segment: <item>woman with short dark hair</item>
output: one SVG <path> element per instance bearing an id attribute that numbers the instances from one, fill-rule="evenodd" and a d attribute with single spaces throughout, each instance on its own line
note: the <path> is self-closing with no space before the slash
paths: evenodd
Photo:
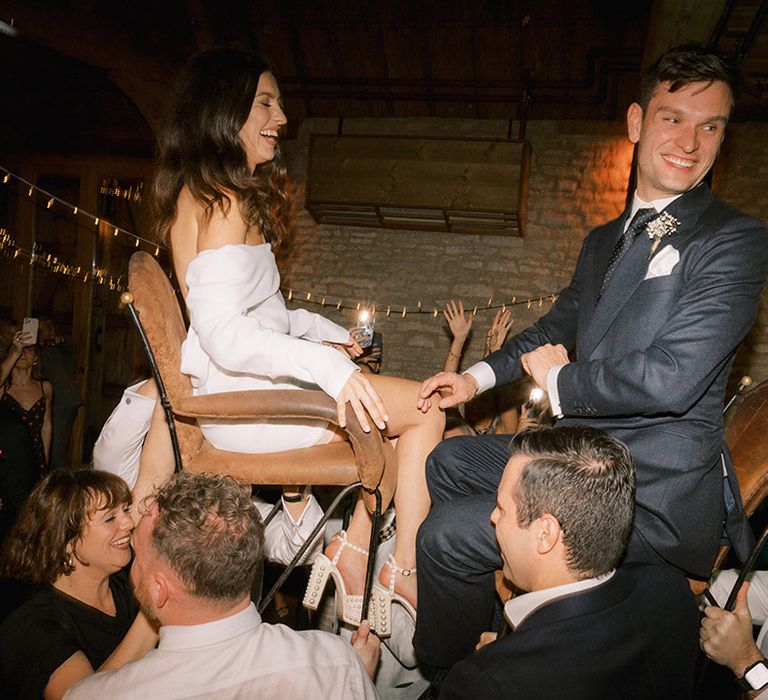
<path id="1" fill-rule="evenodd" d="M 0 667 L 5 687 L 14 698 L 44 699 L 60 698 L 75 682 L 97 670 L 108 670 L 140 658 L 156 644 L 156 634 L 137 607 L 128 582 L 127 567 L 131 560 L 130 537 L 134 526 L 130 513 L 131 493 L 124 481 L 112 474 L 93 470 L 55 470 L 38 484 L 23 505 L 18 518 L 6 541 L 0 560 L 0 577 L 37 584 L 38 590 L 0 625 Z"/>

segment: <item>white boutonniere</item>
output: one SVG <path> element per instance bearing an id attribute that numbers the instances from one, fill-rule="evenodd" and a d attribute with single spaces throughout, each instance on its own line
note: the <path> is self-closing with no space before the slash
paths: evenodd
<path id="1" fill-rule="evenodd" d="M 657 217 L 651 221 L 646 225 L 645 229 L 649 238 L 653 240 L 653 244 L 649 256 L 649 260 L 657 249 L 662 238 L 670 235 L 674 233 L 681 222 L 665 210 Z"/>

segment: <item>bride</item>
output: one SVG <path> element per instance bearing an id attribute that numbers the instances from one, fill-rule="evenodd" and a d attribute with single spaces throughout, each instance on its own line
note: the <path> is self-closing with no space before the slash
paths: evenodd
<path id="1" fill-rule="evenodd" d="M 195 393 L 274 388 L 320 388 L 337 401 L 339 426 L 344 427 L 346 406 L 349 402 L 364 430 L 370 430 L 370 420 L 389 438 L 397 438 L 398 473 L 396 494 L 397 532 L 395 552 L 381 572 L 374 590 L 377 608 L 389 610 L 393 599 L 416 615 L 415 537 L 430 505 L 424 472 L 425 458 L 441 438 L 445 418 L 436 408 L 423 415 L 417 408 L 418 383 L 398 378 L 360 373 L 350 358 L 361 350 L 346 329 L 312 312 L 286 309 L 273 252 L 285 232 L 291 206 L 285 169 L 280 160 L 279 137 L 286 120 L 276 79 L 255 54 L 218 48 L 192 57 L 178 79 L 168 120 L 161 135 L 153 199 L 159 237 L 170 241 L 175 272 L 189 312 L 190 329 L 182 350 L 182 371 L 190 375 Z M 320 590 L 330 574 L 337 584 L 340 618 L 353 624 L 360 622 L 367 550 L 372 520 L 359 499 L 347 531 L 339 533 L 314 565 L 308 591 Z M 343 433 L 321 421 L 264 421 L 248 423 L 216 422 L 200 423 L 206 438 L 219 449 L 253 453 L 278 451 L 344 439 Z M 318 596 L 308 596 L 304 603 L 316 608 Z M 327 344 L 344 347 L 346 354 Z"/>

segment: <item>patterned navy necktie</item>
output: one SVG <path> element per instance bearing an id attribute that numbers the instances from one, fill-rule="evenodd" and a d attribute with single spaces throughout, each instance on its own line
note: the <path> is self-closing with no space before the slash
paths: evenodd
<path id="1" fill-rule="evenodd" d="M 644 229 L 649 222 L 658 215 L 657 211 L 653 208 L 642 208 L 637 211 L 630 224 L 617 242 L 613 250 L 605 273 L 602 282 L 598 301 L 602 296 L 621 259 L 629 249 L 632 243 L 640 232 Z"/>

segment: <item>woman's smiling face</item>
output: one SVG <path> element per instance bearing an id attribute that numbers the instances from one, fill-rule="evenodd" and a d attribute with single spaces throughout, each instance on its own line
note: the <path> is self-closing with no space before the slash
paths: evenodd
<path id="1" fill-rule="evenodd" d="M 249 167 L 252 171 L 259 164 L 270 161 L 275 157 L 275 150 L 279 136 L 279 131 L 287 122 L 282 106 L 282 102 L 276 80 L 270 72 L 264 72 L 260 76 L 252 106 L 246 121 L 240 130 L 239 135 L 246 152 Z"/>
<path id="2" fill-rule="evenodd" d="M 98 507 L 91 513 L 80 537 L 75 543 L 74 554 L 77 560 L 76 565 L 81 566 L 85 563 L 92 571 L 109 575 L 118 571 L 129 563 L 131 558 L 130 538 L 134 525 L 130 512 L 130 504 L 124 503 L 111 508 Z M 99 505 L 103 505 L 103 500 Z"/>

